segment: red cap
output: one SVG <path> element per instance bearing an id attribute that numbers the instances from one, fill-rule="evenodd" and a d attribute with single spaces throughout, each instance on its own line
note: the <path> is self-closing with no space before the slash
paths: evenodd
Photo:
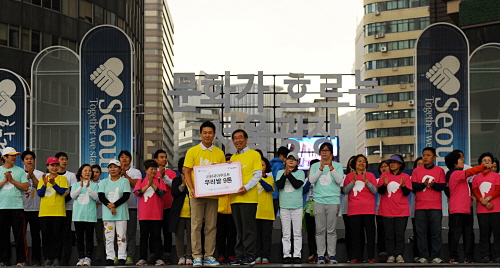
<path id="1" fill-rule="evenodd" d="M 55 163 L 59 164 L 59 162 L 58 158 L 54 157 L 49 157 L 46 162 L 47 165 L 55 164 Z"/>

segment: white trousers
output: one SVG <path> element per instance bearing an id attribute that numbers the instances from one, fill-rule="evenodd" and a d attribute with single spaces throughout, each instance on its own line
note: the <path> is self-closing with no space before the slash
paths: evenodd
<path id="1" fill-rule="evenodd" d="M 281 220 L 282 230 L 283 258 L 291 257 L 291 234 L 293 229 L 294 246 L 293 257 L 301 257 L 302 241 L 302 209 L 286 209 L 280 208 L 280 216 Z"/>
<path id="2" fill-rule="evenodd" d="M 126 220 L 122 221 L 103 221 L 104 227 L 104 233 L 106 241 L 105 243 L 106 251 L 106 259 L 110 260 L 114 260 L 115 256 L 114 242 L 115 238 L 115 234 L 116 234 L 118 249 L 118 259 L 126 260 L 127 256 L 127 221 Z"/>

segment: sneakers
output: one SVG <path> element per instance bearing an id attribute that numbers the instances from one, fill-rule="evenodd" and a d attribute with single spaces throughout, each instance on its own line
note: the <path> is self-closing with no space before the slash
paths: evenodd
<path id="1" fill-rule="evenodd" d="M 231 257 L 229 257 L 230 261 L 230 265 L 240 265 L 242 260 L 238 258 L 236 258 L 233 260 L 231 260 Z"/>
<path id="2" fill-rule="evenodd" d="M 0 262 L 0 266 L 7 266 L 4 262 Z"/>
<path id="3" fill-rule="evenodd" d="M 354 263 L 362 263 L 362 261 L 356 259 L 352 259 L 350 262 L 351 264 Z"/>
<path id="4" fill-rule="evenodd" d="M 27 266 L 26 262 L 20 262 L 22 263 L 17 263 L 16 267 L 17 266 L 18 267 L 26 267 Z"/>
<path id="5" fill-rule="evenodd" d="M 193 265 L 193 260 L 191 258 L 187 258 L 186 261 L 186 265 Z"/>
<path id="6" fill-rule="evenodd" d="M 261 264 L 262 260 L 262 258 L 261 257 L 257 257 L 255 260 L 255 264 Z"/>
<path id="7" fill-rule="evenodd" d="M 306 263 L 310 263 L 313 264 L 317 262 L 315 255 L 311 255 L 311 257 L 310 255 L 306 261 Z"/>
<path id="8" fill-rule="evenodd" d="M 290 257 L 285 257 L 283 260 L 283 264 L 291 264 L 292 262 L 292 258 Z"/>
<path id="9" fill-rule="evenodd" d="M 328 260 L 330 264 L 337 264 L 338 262 L 335 257 L 336 256 L 329 256 Z"/>
<path id="10" fill-rule="evenodd" d="M 91 266 L 91 259 L 87 257 L 84 258 L 83 266 Z"/>
<path id="11" fill-rule="evenodd" d="M 445 262 L 441 259 L 439 258 L 438 258 L 434 258 L 432 261 L 432 263 L 436 263 L 437 264 Z"/>
<path id="12" fill-rule="evenodd" d="M 261 264 L 269 264 L 269 262 L 268 258 L 262 258 Z"/>
<path id="13" fill-rule="evenodd" d="M 376 263 L 375 259 L 368 259 L 368 263 L 372 264 L 375 263 Z"/>
<path id="14" fill-rule="evenodd" d="M 162 259 L 158 259 L 155 264 L 155 266 L 164 266 L 165 264 L 165 263 Z"/>
<path id="15" fill-rule="evenodd" d="M 427 259 L 423 258 L 421 258 L 416 261 L 419 263 L 427 263 Z"/>
<path id="16" fill-rule="evenodd" d="M 245 254 L 243 258 L 241 260 L 241 265 L 254 265 L 255 263 L 255 259 L 253 258 L 254 257 L 248 254 Z"/>
<path id="17" fill-rule="evenodd" d="M 134 263 L 132 257 L 127 257 L 125 264 L 126 265 L 133 265 Z"/>
<path id="18" fill-rule="evenodd" d="M 489 263 L 490 262 L 490 258 L 487 256 L 486 256 L 482 258 L 482 263 Z"/>
<path id="19" fill-rule="evenodd" d="M 194 266 L 202 266 L 202 258 L 198 257 L 199 258 L 194 258 L 193 265 Z"/>
<path id="20" fill-rule="evenodd" d="M 379 254 L 379 262 L 382 263 L 386 263 L 388 259 L 387 255 L 383 253 Z"/>
<path id="21" fill-rule="evenodd" d="M 204 261 L 203 265 L 213 266 L 217 266 L 221 264 L 213 257 L 208 257 L 204 259 Z"/>
<path id="22" fill-rule="evenodd" d="M 171 256 L 167 255 L 164 255 L 163 260 L 165 265 L 171 265 L 173 264 L 171 260 Z"/>
<path id="23" fill-rule="evenodd" d="M 301 258 L 299 257 L 294 257 L 293 259 L 293 263 L 296 264 L 301 264 Z"/>
<path id="24" fill-rule="evenodd" d="M 59 259 L 56 258 L 52 263 L 52 266 L 60 266 Z"/>
<path id="25" fill-rule="evenodd" d="M 118 265 L 118 257 L 115 257 L 114 260 L 114 265 Z"/>
<path id="26" fill-rule="evenodd" d="M 219 255 L 217 259 L 217 260 L 220 264 L 224 264 L 228 263 L 228 261 L 223 255 Z"/>
<path id="27" fill-rule="evenodd" d="M 186 259 L 184 257 L 180 257 L 178 261 L 178 265 L 185 265 L 186 263 Z"/>
<path id="28" fill-rule="evenodd" d="M 325 264 L 325 257 L 323 256 L 319 256 L 317 259 L 317 264 Z"/>
<path id="29" fill-rule="evenodd" d="M 143 259 L 140 259 L 136 264 L 136 266 L 146 266 L 147 265 L 147 261 Z"/>
<path id="30" fill-rule="evenodd" d="M 398 255 L 396 259 L 396 262 L 399 263 L 404 263 L 405 262 L 403 257 L 401 256 L 403 255 Z"/>
<path id="31" fill-rule="evenodd" d="M 32 262 L 32 266 L 40 266 L 40 261 L 38 260 L 33 260 Z"/>
<path id="32" fill-rule="evenodd" d="M 77 266 L 83 266 L 84 258 L 80 258 L 82 259 L 79 259 L 76 265 Z"/>
<path id="33" fill-rule="evenodd" d="M 459 263 L 457 259 L 452 259 L 454 258 L 450 259 L 449 263 L 452 264 L 458 264 Z"/>
<path id="34" fill-rule="evenodd" d="M 108 259 L 106 259 L 105 264 L 107 266 L 113 266 L 114 264 L 114 260 Z"/>
<path id="35" fill-rule="evenodd" d="M 390 256 L 388 257 L 386 262 L 389 263 L 394 263 L 395 261 L 395 257 L 394 256 Z"/>

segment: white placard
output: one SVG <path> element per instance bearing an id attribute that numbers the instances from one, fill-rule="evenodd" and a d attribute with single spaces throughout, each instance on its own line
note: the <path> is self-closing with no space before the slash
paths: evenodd
<path id="1" fill-rule="evenodd" d="M 201 197 L 214 196 L 237 193 L 242 185 L 241 162 L 232 162 L 231 164 L 227 163 L 208 165 L 194 167 L 194 175 L 195 193 L 196 197 Z"/>

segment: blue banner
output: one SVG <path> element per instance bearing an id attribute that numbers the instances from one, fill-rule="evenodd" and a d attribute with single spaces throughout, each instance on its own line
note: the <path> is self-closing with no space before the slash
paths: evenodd
<path id="1" fill-rule="evenodd" d="M 26 90 L 25 85 L 19 76 L 10 70 L 0 69 L 0 155 L 5 147 L 12 147 L 19 152 L 23 152 L 26 148 Z M 23 167 L 21 156 L 16 158 L 16 166 Z"/>
<path id="2" fill-rule="evenodd" d="M 119 151 L 124 150 L 132 151 L 132 131 L 133 127 L 132 108 L 132 58 L 133 52 L 132 45 L 129 38 L 123 31 L 116 27 L 107 25 L 92 28 L 85 36 L 82 41 L 80 50 L 81 60 L 80 67 L 81 125 L 80 163 L 97 164 L 102 167 L 104 178 L 108 176 L 107 165 L 111 159 L 117 159 Z"/>
<path id="3" fill-rule="evenodd" d="M 417 153 L 420 155 L 422 149 L 426 147 L 434 147 L 437 152 L 436 165 L 445 166 L 444 158 L 447 154 L 455 149 L 459 149 L 463 151 L 467 163 L 470 155 L 469 140 L 469 53 L 467 38 L 461 30 L 453 25 L 445 23 L 438 23 L 430 26 L 423 31 L 416 43 L 416 58 L 415 62 L 416 70 L 416 134 Z"/>

